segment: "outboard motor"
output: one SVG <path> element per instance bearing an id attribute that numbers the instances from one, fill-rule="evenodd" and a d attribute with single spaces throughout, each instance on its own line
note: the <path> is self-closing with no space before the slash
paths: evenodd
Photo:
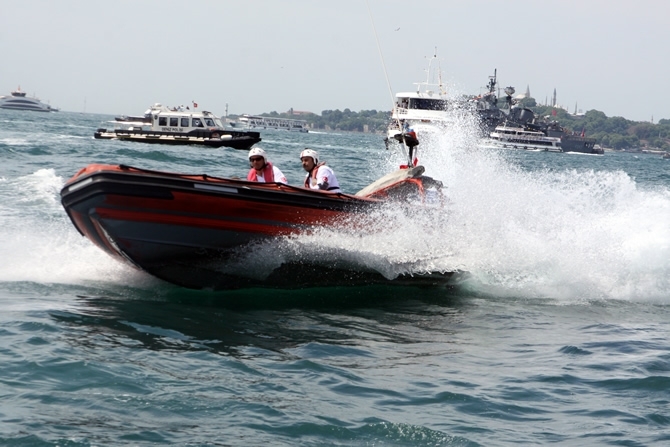
<path id="1" fill-rule="evenodd" d="M 415 147 L 419 145 L 419 142 L 415 132 L 411 129 L 408 129 L 407 131 L 400 134 L 395 134 L 394 138 L 408 147 L 408 166 L 415 166 L 416 162 L 414 154 L 415 152 Z"/>

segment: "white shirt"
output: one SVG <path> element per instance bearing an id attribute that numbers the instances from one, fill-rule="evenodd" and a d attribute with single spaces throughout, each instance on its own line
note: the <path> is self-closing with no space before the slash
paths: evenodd
<path id="1" fill-rule="evenodd" d="M 287 180 L 283 173 L 280 170 L 280 169 L 273 165 L 273 169 L 274 181 L 277 182 L 281 183 L 288 184 Z M 260 174 L 256 173 L 258 183 L 259 182 L 266 182 L 262 173 Z"/>
<path id="2" fill-rule="evenodd" d="M 325 165 L 322 165 L 314 169 L 317 169 L 316 178 L 311 178 L 311 173 L 307 173 L 306 180 L 309 182 L 308 185 L 311 189 L 317 189 L 326 190 L 330 192 L 342 192 L 334 172 L 331 168 Z M 325 187 L 326 183 L 328 187 Z"/>

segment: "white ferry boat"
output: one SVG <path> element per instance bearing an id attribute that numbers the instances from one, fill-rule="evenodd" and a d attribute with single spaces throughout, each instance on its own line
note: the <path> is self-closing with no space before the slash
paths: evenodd
<path id="1" fill-rule="evenodd" d="M 550 137 L 539 131 L 530 130 L 523 127 L 513 126 L 509 126 L 504 124 L 495 128 L 490 134 L 490 142 L 493 146 L 505 148 L 546 151 L 555 152 L 562 152 L 561 145 L 561 139 L 557 137 Z"/>
<path id="2" fill-rule="evenodd" d="M 10 96 L 0 96 L 0 108 L 4 109 L 19 110 L 25 110 L 45 112 L 55 112 L 60 110 L 42 102 L 37 97 L 27 97 L 25 92 L 21 91 L 20 85 L 17 90 L 11 92 Z"/>
<path id="3" fill-rule="evenodd" d="M 236 149 L 249 149 L 255 144 L 261 141 L 260 133 L 256 132 L 228 130 L 217 116 L 207 111 L 198 111 L 181 108 L 177 109 L 171 109 L 157 102 L 141 116 L 124 116 L 118 117 L 112 122 L 114 129 L 98 128 L 93 135 L 97 139 L 112 139 L 148 143 L 171 144 L 196 144 L 214 147 L 230 147 Z"/>
<path id="4" fill-rule="evenodd" d="M 248 129 L 274 129 L 305 133 L 308 132 L 307 121 L 303 120 L 281 118 L 275 117 L 252 116 L 254 115 L 243 114 L 234 122 L 229 122 L 230 125 L 235 128 Z"/>

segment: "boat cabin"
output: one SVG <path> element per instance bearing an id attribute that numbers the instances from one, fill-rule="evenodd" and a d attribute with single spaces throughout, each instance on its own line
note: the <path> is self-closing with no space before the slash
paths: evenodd
<path id="1" fill-rule="evenodd" d="M 192 131 L 219 129 L 225 128 L 219 117 L 210 112 L 206 111 L 199 112 L 181 108 L 177 110 L 173 110 L 158 103 L 148 109 L 143 117 L 117 117 L 115 124 L 117 129 L 122 130 L 140 130 L 157 132 L 178 133 L 188 133 Z"/>
<path id="2" fill-rule="evenodd" d="M 187 132 L 192 128 L 218 127 L 222 128 L 223 126 L 220 119 L 208 112 L 189 114 L 182 112 L 168 112 L 164 113 L 157 113 L 152 116 L 152 129 L 167 132 Z"/>
<path id="3" fill-rule="evenodd" d="M 432 92 L 427 92 L 419 97 L 415 94 L 413 96 L 409 96 L 401 94 L 398 94 L 396 100 L 396 108 L 400 110 L 404 109 L 406 114 L 408 110 L 419 110 L 442 111 L 447 111 L 450 107 L 450 102 L 446 99 L 438 97 L 432 98 L 427 96 Z"/>
<path id="4" fill-rule="evenodd" d="M 546 137 L 542 132 L 534 131 L 527 130 L 523 128 L 511 127 L 497 127 L 495 130 L 496 134 L 503 135 L 514 136 L 537 137 Z"/>

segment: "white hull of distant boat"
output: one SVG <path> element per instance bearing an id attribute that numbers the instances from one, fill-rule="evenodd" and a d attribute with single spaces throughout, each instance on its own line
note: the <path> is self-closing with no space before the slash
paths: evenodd
<path id="1" fill-rule="evenodd" d="M 21 91 L 20 87 L 16 90 L 11 92 L 10 96 L 0 96 L 0 108 L 14 110 L 24 110 L 46 112 L 58 111 L 59 109 L 51 107 L 49 104 L 45 104 L 35 97 L 27 97 L 25 92 Z"/>

